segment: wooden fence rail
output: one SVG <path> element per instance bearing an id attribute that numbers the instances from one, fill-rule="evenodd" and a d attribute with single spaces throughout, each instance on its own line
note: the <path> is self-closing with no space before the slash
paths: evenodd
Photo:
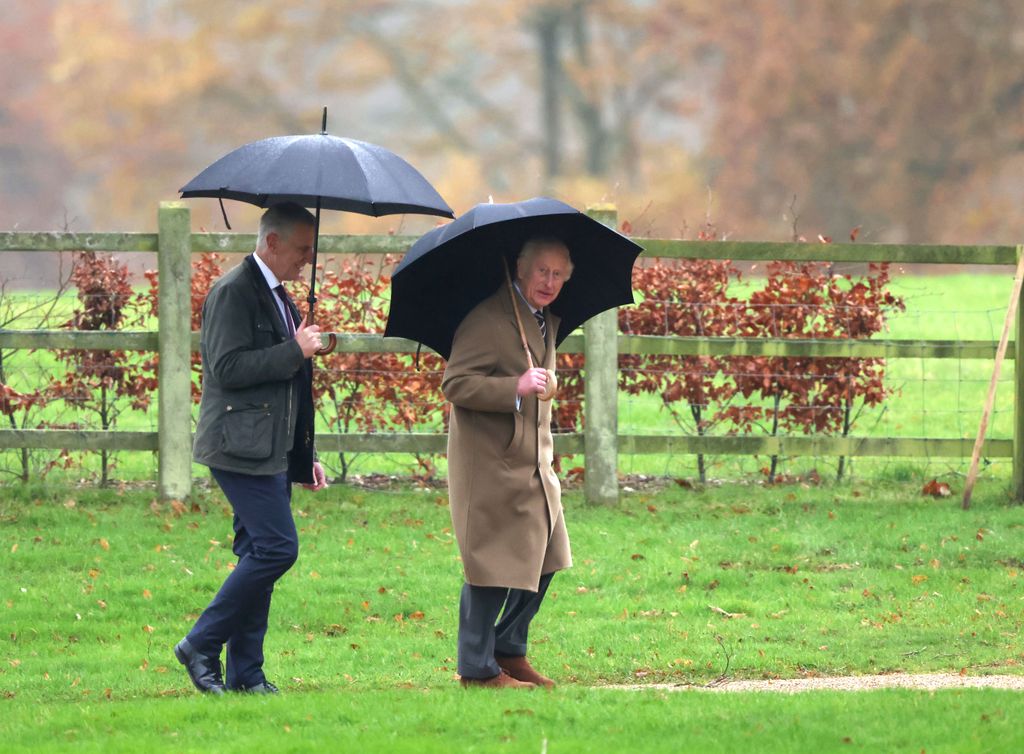
<path id="1" fill-rule="evenodd" d="M 889 358 L 995 359 L 996 341 L 780 339 L 618 335 L 614 310 L 589 320 L 581 334 L 568 336 L 559 351 L 585 354 L 584 433 L 556 435 L 555 451 L 585 455 L 585 495 L 590 502 L 610 503 L 617 500 L 617 463 L 619 454 L 696 454 L 970 457 L 974 437 L 948 438 L 797 436 L 703 436 L 621 435 L 617 427 L 617 358 L 619 354 Z M 191 384 L 190 353 L 198 349 L 198 334 L 190 331 L 192 252 L 249 253 L 256 243 L 254 234 L 191 233 L 189 209 L 182 202 L 165 202 L 159 208 L 158 233 L 110 233 L 0 232 L 0 251 L 66 251 L 157 252 L 159 293 L 158 332 L 102 332 L 0 329 L 0 349 L 107 349 L 159 351 L 158 432 L 0 429 L 0 449 L 24 448 L 159 451 L 159 487 L 162 498 L 186 498 L 191 492 Z M 649 257 L 753 260 L 881 262 L 1015 266 L 1022 246 L 968 246 L 711 242 L 637 238 Z M 435 433 L 319 434 L 316 444 L 324 452 L 384 452 L 443 453 L 446 435 Z M 983 452 L 989 458 L 1012 458 L 1015 499 L 1024 500 L 1024 465 L 1020 461 L 1024 429 L 1024 370 L 1015 370 L 1013 438 L 987 440 Z M 403 254 L 416 239 L 407 235 L 322 236 L 318 247 L 323 254 Z M 416 350 L 415 342 L 364 334 L 337 333 L 339 351 L 350 353 L 408 353 Z M 596 219 L 613 227 L 617 224 L 615 208 L 604 206 L 587 210 Z M 1008 358 L 1024 359 L 1020 336 L 1009 348 Z M 1024 305 L 1018 309 L 1016 332 L 1021 333 Z"/>

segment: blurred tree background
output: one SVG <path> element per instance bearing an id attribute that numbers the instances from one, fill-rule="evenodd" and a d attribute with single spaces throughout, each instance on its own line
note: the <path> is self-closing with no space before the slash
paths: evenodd
<path id="1" fill-rule="evenodd" d="M 711 212 L 718 228 L 731 239 L 786 240 L 798 214 L 800 230 L 842 237 L 857 225 L 865 242 L 1015 243 L 1024 240 L 1024 8 L 1020 0 L 718 0 L 440 0 L 250 0 L 239 4 L 200 0 L 3 0 L 5 64 L 0 70 L 0 229 L 153 230 L 158 201 L 176 198 L 178 188 L 212 160 L 245 142 L 274 135 L 319 131 L 321 106 L 328 106 L 328 132 L 386 145 L 416 165 L 459 213 L 482 200 L 511 201 L 546 192 L 576 205 L 613 201 L 638 235 L 692 237 Z M 424 231 L 432 220 L 326 214 L 325 231 Z M 196 224 L 210 230 L 224 229 L 215 201 L 193 202 Z M 250 207 L 228 203 L 240 229 L 257 214 Z"/>

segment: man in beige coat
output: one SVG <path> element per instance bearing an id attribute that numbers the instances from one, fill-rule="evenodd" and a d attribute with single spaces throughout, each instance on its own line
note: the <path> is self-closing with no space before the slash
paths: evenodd
<path id="1" fill-rule="evenodd" d="M 561 502 L 560 485 L 552 467 L 551 402 L 539 399 L 555 366 L 555 338 L 560 320 L 548 310 L 572 272 L 569 250 L 558 240 L 539 238 L 525 243 L 516 264 L 515 303 L 505 285 L 475 307 L 457 329 L 441 388 L 452 405 L 448 449 L 451 514 L 463 562 L 465 582 L 461 593 L 457 665 L 463 686 L 521 687 L 552 686 L 554 682 L 534 670 L 526 658 L 528 626 L 539 608 L 554 572 L 571 566 L 571 555 Z M 529 369 L 513 305 L 517 306 L 535 367 Z"/>

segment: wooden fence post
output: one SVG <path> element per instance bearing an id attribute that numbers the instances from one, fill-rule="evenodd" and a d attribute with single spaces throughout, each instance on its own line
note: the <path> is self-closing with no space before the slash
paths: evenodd
<path id="1" fill-rule="evenodd" d="M 1018 504 L 1024 502 L 1024 445 L 1024 300 L 1018 299 L 1018 306 L 1016 314 L 1016 330 L 1014 338 L 1014 389 L 1013 454 L 1012 462 L 1013 476 L 1013 498 Z M 1024 253 L 1024 244 L 1017 247 L 1018 260 Z M 1024 299 L 1024 289 L 1020 295 Z"/>
<path id="2" fill-rule="evenodd" d="M 585 341 L 584 346 L 584 447 L 585 459 L 584 492 L 587 503 L 609 505 L 618 503 L 617 463 L 618 459 L 618 393 L 617 380 L 618 376 L 617 309 L 611 309 L 591 318 L 584 326 Z M 617 211 L 614 205 L 598 205 L 587 208 L 587 215 L 609 227 L 617 228 Z"/>
<path id="3" fill-rule="evenodd" d="M 190 211 L 183 202 L 162 202 L 159 209 L 158 222 L 158 338 L 159 360 L 158 383 L 158 436 L 159 492 L 161 499 L 186 499 L 191 493 L 192 407 L 191 392 L 191 236 Z"/>

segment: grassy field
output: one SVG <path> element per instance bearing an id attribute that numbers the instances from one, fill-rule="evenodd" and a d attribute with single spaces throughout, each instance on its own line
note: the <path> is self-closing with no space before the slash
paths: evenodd
<path id="1" fill-rule="evenodd" d="M 218 492 L 201 493 L 187 505 L 161 505 L 150 492 L 36 487 L 5 487 L 0 509 L 0 736 L 5 751 L 312 751 L 316 750 L 574 752 L 597 751 L 851 751 L 1012 752 L 1024 746 L 1024 712 L 1015 692 L 990 690 L 829 692 L 789 696 L 621 690 L 618 684 L 668 682 L 699 686 L 717 678 L 780 678 L 890 672 L 1023 673 L 1024 565 L 1020 548 L 1024 508 L 1008 506 L 1002 493 L 983 487 L 967 513 L 948 500 L 921 499 L 914 484 L 764 487 L 733 485 L 701 492 L 679 488 L 626 494 L 616 508 L 587 508 L 574 492 L 565 500 L 576 566 L 557 576 L 530 638 L 534 663 L 560 683 L 553 692 L 465 692 L 455 682 L 456 607 L 461 574 L 443 490 L 374 492 L 338 485 L 316 496 L 300 490 L 294 502 L 302 545 L 300 560 L 278 585 L 267 643 L 267 673 L 284 691 L 280 698 L 209 699 L 195 694 L 170 651 L 208 601 L 231 565 L 229 507 Z"/>

